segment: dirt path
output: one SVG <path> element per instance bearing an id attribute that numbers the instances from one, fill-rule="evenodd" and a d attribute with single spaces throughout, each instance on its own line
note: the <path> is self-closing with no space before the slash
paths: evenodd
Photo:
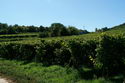
<path id="1" fill-rule="evenodd" d="M 0 78 L 0 83 L 10 83 L 8 81 L 2 78 Z"/>
<path id="2" fill-rule="evenodd" d="M 12 83 L 12 82 L 4 78 L 0 77 L 0 83 Z"/>

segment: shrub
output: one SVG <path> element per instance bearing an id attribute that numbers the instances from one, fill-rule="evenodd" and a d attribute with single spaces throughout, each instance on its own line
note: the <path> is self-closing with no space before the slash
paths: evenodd
<path id="1" fill-rule="evenodd" d="M 63 65 L 69 61 L 70 53 L 68 48 L 63 45 L 64 42 L 62 41 L 42 41 L 40 45 L 40 47 L 38 47 L 37 52 L 37 56 L 38 56 L 40 60 L 38 61 L 40 61 L 46 65 L 56 65 L 54 64 L 59 65 Z"/>
<path id="2" fill-rule="evenodd" d="M 34 59 L 36 52 L 35 54 L 35 49 L 33 45 L 27 44 L 20 44 L 12 43 L 14 44 L 11 43 L 9 44 L 4 44 L 0 46 L 0 54 L 1 56 L 0 57 L 8 59 L 12 59 L 10 60 L 14 59 L 17 60 L 32 61 Z"/>
<path id="3" fill-rule="evenodd" d="M 57 40 L 48 41 L 42 40 L 40 45 L 23 44 L 10 43 L 8 44 L 2 44 L 0 47 L 0 54 L 2 58 L 19 60 L 28 61 L 32 61 L 41 62 L 45 65 L 60 65 L 62 66 L 67 65 L 75 67 L 75 68 L 83 66 L 83 65 L 89 67 L 93 67 L 93 59 L 95 58 L 95 54 L 96 44 L 94 41 L 88 41 L 88 42 L 73 40 L 69 41 Z"/>
<path id="4" fill-rule="evenodd" d="M 13 48 L 14 44 L 4 44 L 0 46 L 0 57 L 8 59 L 13 59 L 15 54 L 14 52 L 15 52 Z"/>
<path id="5" fill-rule="evenodd" d="M 123 62 L 123 58 L 125 58 L 125 53 L 124 55 L 125 51 L 125 38 L 118 36 L 120 37 L 112 37 L 105 35 L 104 34 L 101 38 L 101 42 L 100 40 L 99 45 L 97 49 L 97 61 L 98 59 L 101 64 L 102 62 L 102 73 L 106 76 L 107 76 L 120 73 L 125 69 L 125 66 Z"/>
<path id="6" fill-rule="evenodd" d="M 93 67 L 93 60 L 92 62 L 91 58 L 94 58 L 96 51 L 95 53 L 96 46 L 96 42 L 92 41 L 82 42 L 84 41 L 75 41 L 73 40 L 69 42 L 69 46 L 71 51 L 71 56 L 72 54 L 71 58 L 70 62 L 71 60 L 70 65 L 71 65 L 77 68 L 77 67 L 84 66 L 82 65 L 89 67 Z"/>
<path id="7" fill-rule="evenodd" d="M 35 50 L 35 46 L 34 45 L 26 44 L 21 44 L 19 50 L 19 54 L 20 54 L 18 59 L 21 60 L 31 61 L 35 59 L 34 58 L 36 54 Z"/>
<path id="8" fill-rule="evenodd" d="M 69 65 L 70 57 L 71 59 L 71 54 L 69 48 L 67 46 L 63 46 L 59 49 L 55 49 L 54 53 L 56 57 L 55 62 L 59 65 L 60 65 L 64 66 Z"/>

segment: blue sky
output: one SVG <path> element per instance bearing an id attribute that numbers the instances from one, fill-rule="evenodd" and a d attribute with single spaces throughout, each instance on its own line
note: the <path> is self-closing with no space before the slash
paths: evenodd
<path id="1" fill-rule="evenodd" d="M 86 29 L 90 31 L 94 31 L 96 27 L 97 28 L 102 28 L 106 26 L 109 27 L 115 26 L 125 22 L 125 0 L 0 0 L 0 22 L 5 23 L 11 24 L 12 25 L 16 24 L 23 25 L 33 25 L 37 26 L 41 25 L 46 26 L 50 26 L 52 22 L 53 23 L 58 22 L 63 24 L 67 26 L 70 25 L 77 27 L 77 28 Z"/>

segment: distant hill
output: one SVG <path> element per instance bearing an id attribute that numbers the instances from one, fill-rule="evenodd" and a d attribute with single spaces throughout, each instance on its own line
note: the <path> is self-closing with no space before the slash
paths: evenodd
<path id="1" fill-rule="evenodd" d="M 122 24 L 121 24 L 117 26 L 112 27 L 111 29 L 116 29 L 114 30 L 123 29 L 125 30 L 125 23 L 124 23 Z"/>

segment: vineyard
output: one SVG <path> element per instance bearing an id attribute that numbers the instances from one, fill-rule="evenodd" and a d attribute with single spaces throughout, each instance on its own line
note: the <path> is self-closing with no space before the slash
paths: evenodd
<path id="1" fill-rule="evenodd" d="M 66 83 L 64 82 L 71 83 L 89 83 L 93 82 L 98 83 L 122 83 L 124 78 L 125 78 L 125 44 L 125 25 L 121 25 L 119 26 L 113 27 L 113 28 L 107 31 L 101 32 L 92 32 L 87 34 L 57 37 L 53 37 L 41 38 L 39 36 L 39 32 L 33 33 L 24 33 L 12 34 L 0 35 L 0 59 L 1 57 L 0 64 L 0 73 L 10 76 L 15 77 L 14 80 L 18 79 L 15 81 L 22 83 L 20 82 L 27 83 L 31 82 L 36 83 Z M 60 74 L 65 75 L 64 77 L 59 75 Z M 18 80 L 20 79 L 16 77 L 19 77 L 23 80 Z M 16 74 L 20 72 L 20 75 Z M 55 72 L 56 74 L 52 73 Z M 41 76 L 44 75 L 46 76 Z"/>

